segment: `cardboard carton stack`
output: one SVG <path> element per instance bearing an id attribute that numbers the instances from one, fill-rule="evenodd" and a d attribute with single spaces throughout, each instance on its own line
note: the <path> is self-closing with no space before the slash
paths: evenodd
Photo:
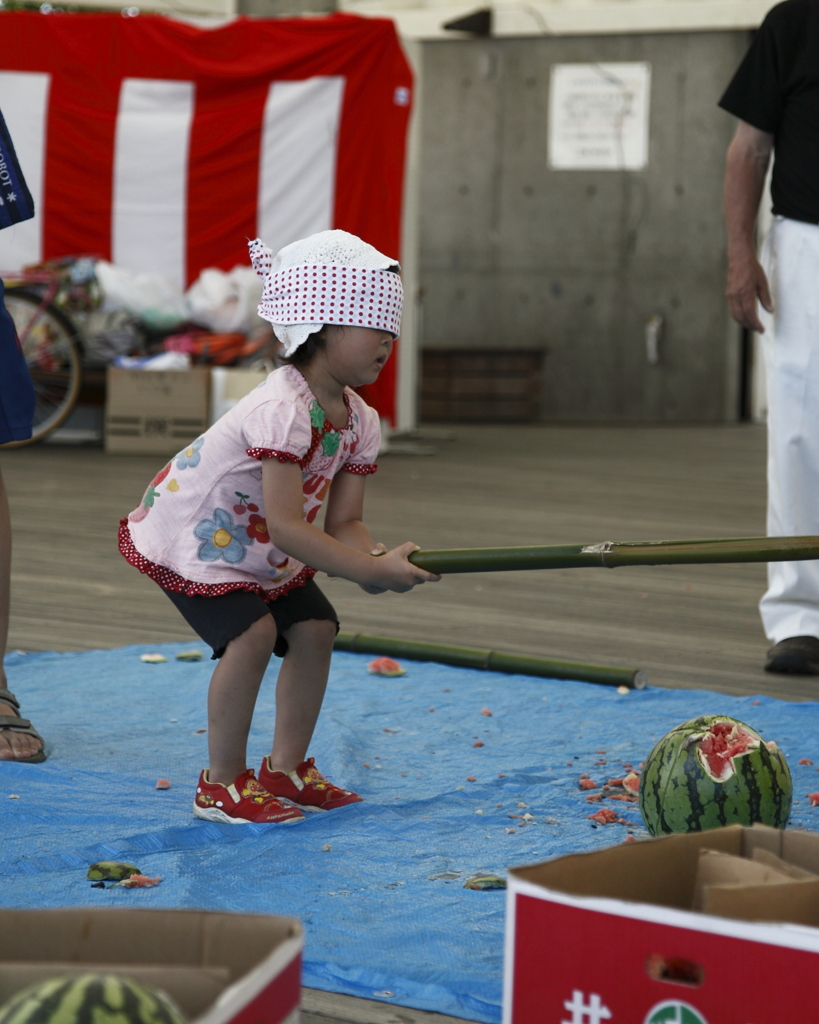
<path id="1" fill-rule="evenodd" d="M 819 834 L 733 826 L 722 829 L 618 845 L 601 851 L 562 857 L 509 872 L 503 1024 L 662 1024 L 780 1024 L 819 1021 Z"/>
<path id="2" fill-rule="evenodd" d="M 105 428 L 105 451 L 111 453 L 145 454 L 163 456 L 172 456 L 208 428 L 210 369 L 201 367 L 185 371 L 153 371 L 124 369 L 108 366 L 107 373 Z"/>
<path id="3" fill-rule="evenodd" d="M 107 370 L 105 423 L 105 449 L 107 453 L 171 456 L 183 449 L 240 400 L 267 378 L 267 371 L 229 367 L 197 367 L 187 370 L 162 370 L 125 369 L 109 366 Z"/>

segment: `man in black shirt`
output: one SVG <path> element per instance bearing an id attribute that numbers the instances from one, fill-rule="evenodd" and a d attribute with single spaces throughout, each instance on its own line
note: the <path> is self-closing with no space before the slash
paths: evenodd
<path id="1" fill-rule="evenodd" d="M 785 0 L 769 12 L 719 105 L 741 119 L 727 153 L 724 201 L 728 240 L 727 295 L 733 317 L 745 328 L 763 333 L 768 394 L 768 535 L 819 535 L 819 0 Z M 772 644 L 765 667 L 768 671 L 819 674 L 819 564 L 815 561 L 769 563 L 769 586 L 759 605 L 765 631 Z M 775 221 L 763 248 L 762 263 L 757 258 L 754 228 L 771 152 L 775 154 L 771 188 Z"/>

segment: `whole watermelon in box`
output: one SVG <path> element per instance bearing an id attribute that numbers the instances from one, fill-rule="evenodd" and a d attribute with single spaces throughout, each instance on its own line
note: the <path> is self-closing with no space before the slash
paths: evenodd
<path id="1" fill-rule="evenodd" d="M 184 1024 L 184 1019 L 172 1001 L 163 993 L 114 975 L 85 974 L 72 976 L 60 976 L 29 987 L 17 993 L 0 1008 L 0 1024 Z"/>
<path id="2" fill-rule="evenodd" d="M 743 723 L 725 716 L 704 716 L 679 725 L 657 743 L 646 760 L 640 783 L 639 796 L 640 809 L 647 829 L 653 835 L 677 832 L 696 832 L 736 823 L 748 826 L 756 822 L 783 829 L 789 818 L 792 799 L 792 781 L 786 760 L 774 742 L 766 743 L 758 733 Z"/>

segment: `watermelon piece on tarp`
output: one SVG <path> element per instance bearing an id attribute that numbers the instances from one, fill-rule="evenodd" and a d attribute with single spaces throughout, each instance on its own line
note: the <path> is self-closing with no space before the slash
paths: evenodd
<path id="1" fill-rule="evenodd" d="M 389 657 L 383 656 L 375 659 L 368 664 L 368 673 L 388 677 L 397 677 L 406 674 L 406 670 L 402 667 L 400 663 Z"/>
<path id="2" fill-rule="evenodd" d="M 792 778 L 785 758 L 775 742 L 765 742 L 760 734 L 744 723 L 726 716 L 704 716 L 679 725 L 660 740 L 649 754 L 640 780 L 639 803 L 645 826 L 652 835 L 701 831 L 733 824 L 748 826 L 758 822 L 777 828 L 785 828 L 790 815 L 793 792 Z"/>

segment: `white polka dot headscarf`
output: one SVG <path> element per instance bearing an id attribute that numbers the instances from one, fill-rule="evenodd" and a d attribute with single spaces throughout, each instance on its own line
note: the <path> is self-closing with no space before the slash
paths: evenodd
<path id="1" fill-rule="evenodd" d="M 274 257 L 270 249 L 257 239 L 249 243 L 250 258 L 254 268 L 264 282 L 262 299 L 258 307 L 258 315 L 271 323 L 287 357 L 325 324 L 369 327 L 390 332 L 395 337 L 399 335 L 403 297 L 400 275 L 387 269 L 398 263 L 354 235 L 341 230 L 330 230 L 318 233 L 284 247 Z"/>

